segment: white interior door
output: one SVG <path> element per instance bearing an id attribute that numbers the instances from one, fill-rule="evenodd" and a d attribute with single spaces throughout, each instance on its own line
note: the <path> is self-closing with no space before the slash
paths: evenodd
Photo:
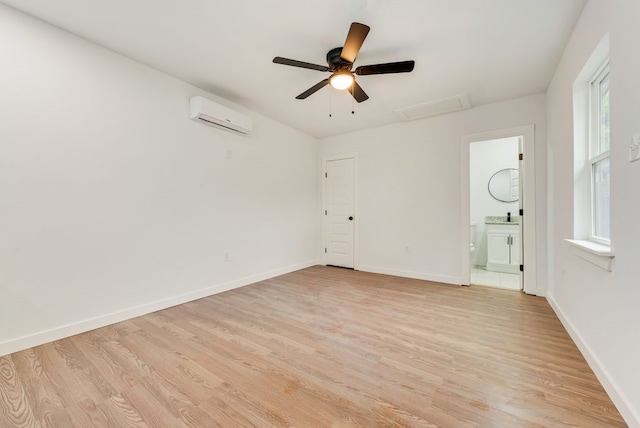
<path id="1" fill-rule="evenodd" d="M 326 193 L 325 218 L 324 228 L 325 232 L 325 264 L 349 268 L 354 268 L 354 224 L 356 220 L 354 216 L 355 194 L 355 176 L 354 172 L 355 162 L 354 158 L 346 158 L 344 159 L 330 160 L 326 161 L 325 185 Z"/>

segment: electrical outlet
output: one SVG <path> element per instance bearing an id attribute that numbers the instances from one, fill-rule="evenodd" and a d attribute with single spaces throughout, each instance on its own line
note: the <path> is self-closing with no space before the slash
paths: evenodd
<path id="1" fill-rule="evenodd" d="M 409 246 L 407 245 L 405 245 L 403 249 L 403 252 L 406 254 L 410 253 L 409 252 Z"/>
<path id="2" fill-rule="evenodd" d="M 230 262 L 231 258 L 230 258 L 231 256 L 230 251 L 225 251 L 224 256 L 224 261 L 226 262 Z"/>

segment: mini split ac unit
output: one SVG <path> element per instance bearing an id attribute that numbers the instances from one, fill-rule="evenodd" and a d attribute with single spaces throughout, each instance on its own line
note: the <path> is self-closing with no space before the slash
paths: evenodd
<path id="1" fill-rule="evenodd" d="M 190 111 L 189 118 L 207 125 L 221 128 L 241 134 L 246 134 L 252 130 L 252 122 L 251 117 L 236 111 L 199 96 L 195 96 L 190 99 Z"/>

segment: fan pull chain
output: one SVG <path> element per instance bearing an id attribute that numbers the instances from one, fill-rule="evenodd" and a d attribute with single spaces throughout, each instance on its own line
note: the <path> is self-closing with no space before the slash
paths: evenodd
<path id="1" fill-rule="evenodd" d="M 352 115 L 355 114 L 355 99 L 352 95 L 351 99 L 352 103 Z M 352 82 L 352 89 L 351 93 L 354 94 L 354 92 L 355 80 L 353 84 Z"/>
<path id="2" fill-rule="evenodd" d="M 332 94 L 333 92 L 331 88 L 328 89 L 330 89 L 329 92 L 329 116 L 331 119 L 332 115 Z"/>

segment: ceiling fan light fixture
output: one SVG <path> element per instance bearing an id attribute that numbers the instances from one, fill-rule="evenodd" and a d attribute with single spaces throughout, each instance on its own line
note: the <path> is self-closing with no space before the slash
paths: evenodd
<path id="1" fill-rule="evenodd" d="M 371 27 L 354 21 L 350 27 L 347 37 L 343 46 L 334 48 L 327 52 L 326 58 L 327 66 L 321 65 L 280 57 L 274 57 L 273 62 L 279 64 L 324 72 L 332 72 L 331 76 L 324 79 L 295 97 L 300 100 L 305 99 L 328 85 L 338 90 L 347 90 L 358 103 L 365 101 L 370 98 L 356 81 L 355 76 L 383 74 L 405 73 L 410 72 L 414 69 L 415 61 L 411 60 L 396 62 L 367 65 L 358 67 L 352 71 L 353 64 Z"/>
<path id="2" fill-rule="evenodd" d="M 354 78 L 352 73 L 348 71 L 340 71 L 342 72 L 337 72 L 332 75 L 329 80 L 330 85 L 334 88 L 338 90 L 344 90 L 352 86 L 353 82 L 354 82 Z"/>

